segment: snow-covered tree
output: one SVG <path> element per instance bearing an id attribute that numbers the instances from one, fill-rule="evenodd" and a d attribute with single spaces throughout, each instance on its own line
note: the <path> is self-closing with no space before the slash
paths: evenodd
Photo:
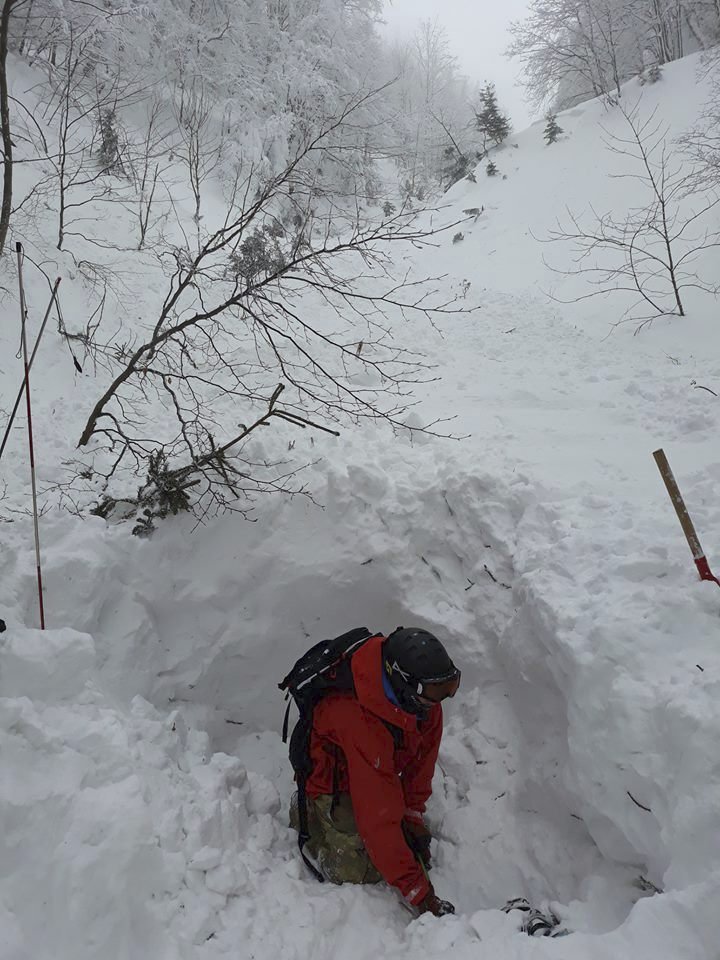
<path id="1" fill-rule="evenodd" d="M 527 18 L 512 25 L 513 42 L 509 50 L 510 55 L 518 58 L 523 66 L 526 86 L 533 102 L 538 105 L 553 103 L 563 106 L 585 99 L 601 96 L 617 86 L 622 73 L 621 65 L 627 49 L 639 50 L 639 41 L 624 15 L 623 0 L 533 0 Z"/>
<path id="2" fill-rule="evenodd" d="M 513 40 L 508 52 L 522 62 L 527 90 L 535 104 L 562 107 L 594 97 L 606 96 L 618 100 L 622 83 L 641 72 L 650 63 L 661 65 L 682 56 L 692 50 L 702 49 L 717 42 L 720 28 L 720 0 L 533 0 L 526 18 L 511 25 Z"/>
<path id="3" fill-rule="evenodd" d="M 709 98 L 698 121 L 693 128 L 684 138 L 682 145 L 684 152 L 691 159 L 693 170 L 692 181 L 694 190 L 702 191 L 709 188 L 716 191 L 720 190 L 720 50 L 715 50 L 708 64 L 711 78 Z"/>
<path id="4" fill-rule="evenodd" d="M 558 124 L 556 114 L 549 112 L 546 116 L 546 124 L 544 132 L 544 136 L 547 146 L 557 142 L 560 135 L 565 131 Z"/>
<path id="5" fill-rule="evenodd" d="M 64 212 L 71 191 L 98 178 L 121 173 L 136 183 L 141 246 L 156 219 L 148 214 L 160 170 L 157 151 L 161 139 L 163 149 L 185 159 L 198 222 L 201 215 L 200 185 L 210 174 L 231 185 L 239 168 L 260 167 L 268 176 L 284 168 L 298 146 L 360 94 L 352 125 L 332 131 L 323 140 L 322 148 L 304 159 L 308 185 L 313 180 L 339 196 L 364 198 L 377 192 L 375 162 L 382 148 L 383 120 L 390 99 L 362 97 L 384 56 L 376 25 L 382 6 L 380 0 L 156 0 L 151 4 L 104 0 L 102 5 L 76 0 L 25 0 L 14 6 L 8 29 L 8 47 L 45 71 L 48 79 L 48 112 L 34 124 L 21 112 L 14 111 L 36 153 L 32 162 L 46 160 L 38 189 L 49 203 L 54 181 L 58 189 L 60 247 L 67 235 Z M 137 115 L 152 117 L 153 131 L 137 129 Z M 60 145 L 49 146 L 57 131 L 57 118 L 61 120 Z M 88 135 L 87 117 L 94 117 L 95 136 Z M 135 142 L 124 135 L 125 128 L 132 129 Z M 123 203 L 133 203 L 124 190 Z"/>
<path id="6" fill-rule="evenodd" d="M 147 88 L 163 88 L 169 95 L 169 103 L 183 104 L 185 95 L 191 98 L 200 78 L 213 103 L 213 117 L 246 158 L 263 159 L 279 170 L 293 140 L 338 111 L 345 97 L 364 87 L 382 53 L 375 25 L 381 5 L 377 0 L 180 0 L 156 0 L 151 4 L 127 3 L 123 0 L 104 0 L 102 7 L 79 0 L 26 0 L 30 18 L 16 14 L 11 33 L 11 46 L 33 62 L 42 61 L 50 74 L 62 58 L 70 28 L 85 44 L 84 74 L 93 71 L 97 80 L 105 85 L 140 76 Z"/>
<path id="7" fill-rule="evenodd" d="M 475 117 L 476 127 L 482 138 L 484 149 L 489 141 L 497 145 L 502 144 L 509 134 L 511 129 L 509 118 L 500 111 L 494 84 L 488 82 L 480 91 L 478 97 L 479 102 L 475 110 Z"/>
<path id="8" fill-rule="evenodd" d="M 424 189 L 439 182 L 446 186 L 458 179 L 470 168 L 474 154 L 468 81 L 459 73 L 456 58 L 452 55 L 445 31 L 437 21 L 423 21 L 411 41 L 393 44 L 388 52 L 386 72 L 388 77 L 398 77 L 389 92 L 393 109 L 388 124 L 394 135 L 394 153 L 412 190 L 420 186 Z"/>

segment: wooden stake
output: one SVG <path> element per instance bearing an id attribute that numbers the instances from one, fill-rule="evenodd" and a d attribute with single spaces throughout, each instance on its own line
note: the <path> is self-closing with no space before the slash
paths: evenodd
<path id="1" fill-rule="evenodd" d="M 720 586 L 720 581 L 713 575 L 693 523 L 666 456 L 663 450 L 659 448 L 653 455 L 658 467 L 688 543 L 701 580 L 713 581 Z"/>

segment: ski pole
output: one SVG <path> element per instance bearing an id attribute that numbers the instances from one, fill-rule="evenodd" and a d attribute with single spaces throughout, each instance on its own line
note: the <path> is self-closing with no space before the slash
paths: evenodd
<path id="1" fill-rule="evenodd" d="M 61 278 L 57 278 L 52 290 L 51 299 L 46 312 L 39 332 L 32 352 L 30 356 L 28 368 L 31 369 L 42 337 L 54 303 L 56 302 L 57 293 Z M 26 384 L 26 378 L 24 378 L 20 388 L 3 437 L 2 444 L 0 444 L 0 460 L 7 444 L 16 413 L 19 407 Z"/>
<path id="2" fill-rule="evenodd" d="M 681 525 L 689 546 L 701 580 L 712 581 L 720 586 L 720 581 L 713 575 L 693 523 L 666 456 L 663 450 L 659 448 L 653 455 Z"/>
<path id="3" fill-rule="evenodd" d="M 28 437 L 33 508 L 35 546 L 40 622 L 41 629 L 45 630 L 45 624 L 39 530 L 33 435 L 30 378 L 30 368 L 27 347 L 27 338 L 26 327 L 27 315 L 22 270 L 22 243 L 16 242 L 16 248 L 17 256 L 21 314 L 21 337 L 23 360 L 25 371 L 25 390 L 28 426 Z"/>

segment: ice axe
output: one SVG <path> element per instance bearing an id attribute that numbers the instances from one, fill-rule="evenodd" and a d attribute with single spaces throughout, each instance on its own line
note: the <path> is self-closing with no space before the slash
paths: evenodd
<path id="1" fill-rule="evenodd" d="M 676 512 L 689 546 L 701 580 L 713 581 L 720 587 L 720 580 L 713 575 L 694 526 L 664 451 L 660 449 L 655 451 L 653 455 Z"/>

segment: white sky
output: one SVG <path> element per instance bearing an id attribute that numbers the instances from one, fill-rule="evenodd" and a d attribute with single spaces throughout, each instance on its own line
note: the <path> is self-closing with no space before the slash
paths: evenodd
<path id="1" fill-rule="evenodd" d="M 500 106 L 510 114 L 515 130 L 525 128 L 530 122 L 530 113 L 517 79 L 519 67 L 516 61 L 510 61 L 503 55 L 511 39 L 507 31 L 510 21 L 523 18 L 528 6 L 528 0 L 385 0 L 386 29 L 394 34 L 412 35 L 421 19 L 437 19 L 445 28 L 452 51 L 458 59 L 461 71 L 473 80 L 494 82 L 497 88 Z"/>

